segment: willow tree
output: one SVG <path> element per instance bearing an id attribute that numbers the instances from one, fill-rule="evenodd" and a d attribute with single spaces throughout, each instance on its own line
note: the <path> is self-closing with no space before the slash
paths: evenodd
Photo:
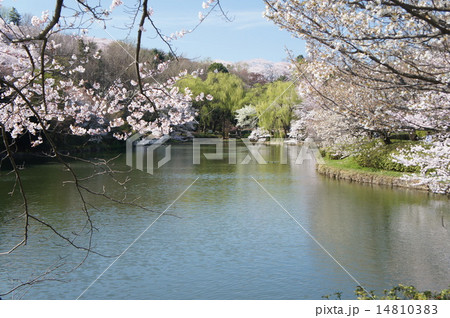
<path id="1" fill-rule="evenodd" d="M 293 111 L 295 105 L 299 104 L 300 99 L 292 82 L 277 81 L 269 84 L 257 86 L 252 90 L 250 99 L 251 99 L 256 108 L 259 128 L 260 127 L 265 129 L 275 136 L 280 137 L 286 137 L 289 131 L 291 121 L 293 118 Z"/>
<path id="2" fill-rule="evenodd" d="M 178 83 L 179 87 L 183 89 L 189 88 L 194 95 L 207 94 L 205 99 L 197 98 L 193 107 L 197 109 L 198 115 L 197 119 L 200 126 L 200 130 L 204 132 L 209 130 L 222 132 L 223 137 L 227 137 L 230 129 L 234 121 L 234 114 L 236 110 L 241 108 L 245 102 L 246 90 L 243 81 L 235 75 L 227 73 L 220 73 L 209 72 L 205 81 L 198 77 L 192 77 L 180 80 Z"/>

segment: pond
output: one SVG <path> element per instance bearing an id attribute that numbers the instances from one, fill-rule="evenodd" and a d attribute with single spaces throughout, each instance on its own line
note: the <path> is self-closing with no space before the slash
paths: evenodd
<path id="1" fill-rule="evenodd" d="M 134 169 L 128 173 L 127 196 L 154 210 L 117 204 L 96 196 L 87 196 L 95 227 L 93 248 L 103 254 L 118 255 L 126 251 L 119 259 L 91 254 L 79 269 L 69 271 L 83 258 L 83 252 L 67 246 L 48 229 L 32 223 L 29 243 L 10 255 L 0 256 L 0 293 L 55 266 L 62 266 L 44 277 L 50 280 L 24 288 L 3 298 L 44 299 L 75 299 L 82 294 L 81 299 L 316 299 L 341 291 L 344 299 L 353 299 L 358 282 L 368 290 L 381 291 L 400 283 L 413 285 L 420 289 L 440 290 L 450 286 L 450 205 L 447 197 L 410 190 L 358 184 L 328 179 L 317 174 L 313 160 L 304 160 L 302 164 L 295 164 L 295 156 L 288 156 L 287 165 L 280 162 L 280 146 L 261 146 L 260 152 L 268 162 L 260 165 L 255 160 L 242 164 L 249 151 L 240 143 L 237 148 L 237 164 L 229 164 L 228 155 L 222 160 L 208 160 L 203 156 L 199 164 L 193 164 L 192 144 L 176 144 L 171 146 L 172 159 L 151 174 Z M 63 182 L 70 179 L 68 172 L 55 162 L 36 165 L 26 165 L 22 173 L 31 211 L 63 233 L 70 236 L 84 227 L 85 221 L 79 198 L 72 184 Z M 22 212 L 17 188 L 12 197 L 7 194 L 13 187 L 14 176 L 2 170 L 0 181 L 0 251 L 7 250 L 20 240 L 22 219 L 16 217 Z M 114 197 L 123 198 L 124 190 L 114 184 L 107 175 L 89 181 L 89 186 L 98 191 L 105 187 Z M 92 173 L 92 166 L 82 162 L 70 163 L 82 177 Z M 114 169 L 127 170 L 124 154 L 114 161 Z M 81 235 L 74 243 L 86 244 L 86 235 Z M 204 146 L 201 151 L 214 152 L 212 146 Z"/>

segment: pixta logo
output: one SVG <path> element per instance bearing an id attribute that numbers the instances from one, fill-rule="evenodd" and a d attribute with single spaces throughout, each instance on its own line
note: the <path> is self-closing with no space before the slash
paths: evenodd
<path id="1" fill-rule="evenodd" d="M 245 147 L 244 156 L 238 159 L 237 143 L 237 139 L 230 139 L 226 140 L 214 138 L 194 138 L 192 143 L 193 155 L 193 165 L 200 165 L 202 156 L 208 160 L 224 160 L 228 157 L 228 164 L 234 165 L 237 164 L 244 165 L 252 163 L 261 164 L 263 165 L 268 164 L 261 151 L 266 154 L 269 146 L 263 143 L 253 142 L 248 139 L 242 139 L 242 142 Z M 171 137 L 165 136 L 158 139 L 150 139 L 139 134 L 135 134 L 126 141 L 126 164 L 131 167 L 152 174 L 154 173 L 154 165 L 158 169 L 167 163 L 171 160 L 171 145 L 166 145 L 163 157 L 156 162 L 157 154 L 156 150 L 165 144 Z M 301 165 L 306 160 L 311 160 L 323 165 L 324 161 L 315 142 L 310 137 L 299 145 L 287 145 L 284 139 L 278 139 L 270 140 L 270 145 L 276 145 L 280 146 L 280 157 L 277 163 L 282 164 L 288 164 L 288 157 L 290 162 L 297 165 Z M 215 146 L 215 152 L 206 152 L 201 149 L 201 145 L 208 146 Z M 242 144 L 239 144 L 240 152 L 242 155 Z M 225 153 L 224 143 L 228 145 Z"/>
<path id="2" fill-rule="evenodd" d="M 171 138 L 168 136 L 164 136 L 158 139 L 150 139 L 147 137 L 143 139 L 141 134 L 137 133 L 126 140 L 126 164 L 131 167 L 139 170 L 144 171 L 144 162 L 146 162 L 146 172 L 153 175 L 154 169 L 154 163 L 156 155 L 155 151 L 169 140 Z M 157 162 L 157 167 L 158 169 L 167 163 L 171 160 L 171 147 L 169 144 L 165 149 L 164 157 Z"/>
<path id="3" fill-rule="evenodd" d="M 324 161 L 317 146 L 312 138 L 308 138 L 303 142 L 301 144 L 300 151 L 298 145 L 292 145 L 288 146 L 285 142 L 287 140 L 280 138 L 275 138 L 270 141 L 269 145 L 276 145 L 280 146 L 280 153 L 279 164 L 288 164 L 288 156 L 289 158 L 295 157 L 294 164 L 300 165 L 306 160 L 312 160 L 319 164 L 324 164 Z M 246 147 L 247 153 L 243 160 L 238 160 L 237 153 L 236 139 L 228 139 L 228 163 L 245 165 L 250 163 L 253 161 L 264 165 L 268 163 L 261 152 L 267 145 L 264 143 L 253 142 L 246 138 L 241 140 Z M 203 156 L 208 160 L 224 160 L 224 148 L 223 146 L 224 140 L 213 138 L 198 138 L 193 140 L 193 164 L 200 164 L 202 152 L 201 151 L 201 145 L 215 145 L 215 153 L 203 153 Z M 288 149 L 291 155 L 291 156 L 288 155 Z"/>

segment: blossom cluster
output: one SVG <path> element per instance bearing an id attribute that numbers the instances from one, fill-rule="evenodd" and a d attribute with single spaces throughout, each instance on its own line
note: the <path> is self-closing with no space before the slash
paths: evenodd
<path id="1" fill-rule="evenodd" d="M 378 84 L 383 87 L 394 85 L 400 86 L 415 85 L 415 88 L 449 91 L 448 84 L 450 80 L 449 66 L 447 62 L 450 54 L 448 49 L 449 19 L 448 1 L 444 0 L 403 1 L 391 0 L 382 1 L 376 0 L 318 0 L 300 1 L 273 0 L 267 2 L 265 15 L 282 28 L 308 41 L 309 56 L 317 60 L 324 61 L 339 67 L 343 70 L 350 70 L 358 65 L 364 67 L 370 74 L 370 78 L 377 80 Z M 386 81 L 386 75 L 395 74 L 396 76 Z M 360 68 L 360 75 L 364 75 L 364 69 Z"/>
<path id="2" fill-rule="evenodd" d="M 318 100 L 314 99 L 311 95 L 304 99 L 300 108 L 296 109 L 294 114 L 297 119 L 292 121 L 290 131 L 288 135 L 291 139 L 304 140 L 309 137 L 313 137 L 320 147 L 327 150 L 333 158 L 342 158 L 351 155 L 354 151 L 354 145 L 360 141 L 361 135 L 358 131 L 355 121 L 349 119 L 334 112 L 321 107 Z"/>
<path id="3" fill-rule="evenodd" d="M 422 184 L 427 184 L 433 192 L 445 194 L 450 194 L 450 135 L 440 136 L 440 140 L 435 141 L 428 145 L 419 144 L 413 147 L 409 150 L 403 150 L 398 154 L 393 156 L 393 160 L 406 166 L 415 166 L 420 168 L 421 174 L 420 180 Z M 416 180 L 418 177 L 414 176 Z"/>
<path id="4" fill-rule="evenodd" d="M 88 45 L 80 55 L 74 54 L 67 60 L 59 58 L 52 53 L 62 44 L 54 42 L 50 34 L 44 48 L 39 40 L 21 38 L 17 28 L 2 23 L 0 32 L 8 36 L 2 38 L 0 49 L 1 58 L 10 58 L 1 79 L 0 98 L 2 102 L 0 109 L 0 123 L 14 140 L 27 132 L 33 136 L 32 146 L 36 146 L 43 142 L 42 134 L 43 130 L 58 127 L 65 130 L 61 132 L 79 135 L 96 135 L 113 134 L 116 138 L 123 139 L 134 133 L 161 135 L 168 134 L 177 126 L 194 121 L 195 111 L 192 107 L 193 99 L 205 99 L 211 100 L 213 96 L 194 96 L 189 89 L 180 91 L 175 84 L 186 72 L 162 82 L 154 80 L 168 68 L 168 62 L 162 63 L 155 68 L 151 60 L 139 64 L 139 79 L 124 82 L 119 78 L 111 84 L 90 83 L 82 78 L 89 61 L 102 58 L 99 51 L 91 52 Z M 48 13 L 44 12 L 41 18 L 33 18 L 38 33 L 40 26 L 48 20 Z M 119 1 L 114 1 L 119 6 Z"/>
<path id="5" fill-rule="evenodd" d="M 359 0 L 355 1 L 343 0 L 269 0 L 266 7 L 265 16 L 297 37 L 307 40 L 308 58 L 299 65 L 300 89 L 305 100 L 312 101 L 315 107 L 309 107 L 301 119 L 292 125 L 292 136 L 304 135 L 305 127 L 312 127 L 324 140 L 328 139 L 324 131 L 332 131 L 338 141 L 339 136 L 351 142 L 350 136 L 365 133 L 387 136 L 393 132 L 406 132 L 413 133 L 417 130 L 427 130 L 435 135 L 446 136 L 450 128 L 450 57 L 449 42 L 450 11 L 446 0 L 423 0 L 419 1 L 405 0 Z M 429 147 L 417 146 L 397 158 L 402 164 L 420 166 L 423 176 L 435 191 L 442 192 L 437 185 L 448 184 L 448 159 L 450 152 L 447 146 L 435 144 Z"/>

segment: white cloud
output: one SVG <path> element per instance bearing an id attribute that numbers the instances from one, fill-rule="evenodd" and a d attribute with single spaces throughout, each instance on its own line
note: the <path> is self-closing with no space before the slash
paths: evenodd
<path id="1" fill-rule="evenodd" d="M 242 30 L 254 28 L 269 27 L 273 25 L 262 16 L 262 11 L 241 11 L 234 14 L 235 16 L 233 28 L 236 30 Z"/>

